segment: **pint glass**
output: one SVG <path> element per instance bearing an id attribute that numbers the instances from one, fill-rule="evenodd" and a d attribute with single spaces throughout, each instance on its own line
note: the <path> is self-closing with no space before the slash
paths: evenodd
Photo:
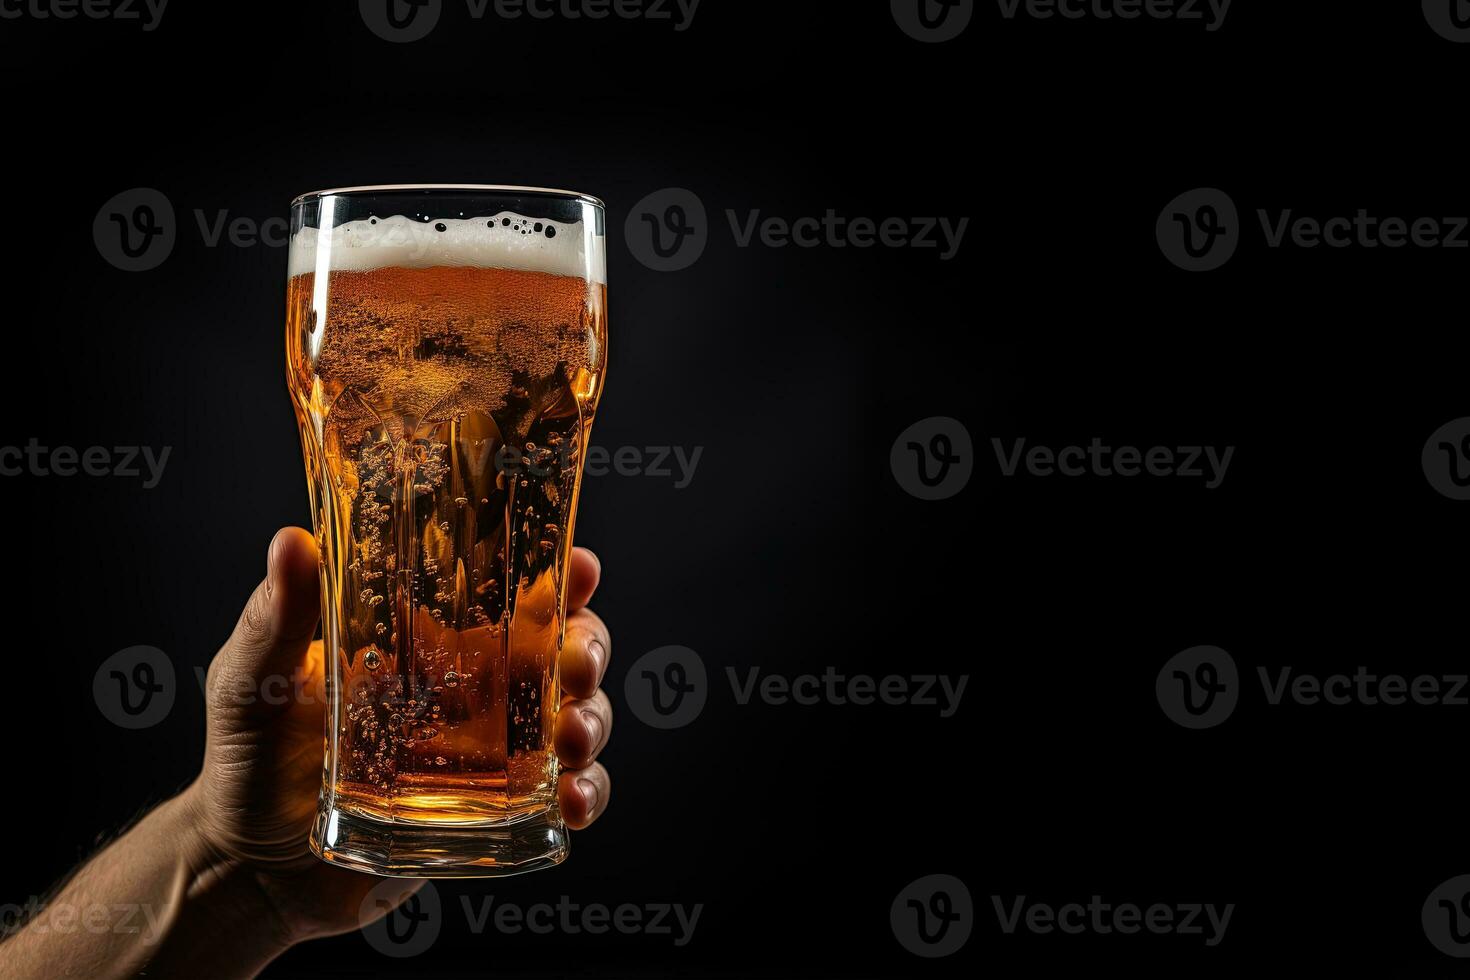
<path id="1" fill-rule="evenodd" d="M 566 585 L 583 459 L 603 381 L 606 355 L 605 216 L 601 201 L 576 193 L 513 187 L 424 185 L 350 188 L 306 194 L 292 203 L 287 325 L 288 385 L 299 424 L 322 567 L 323 634 L 327 696 L 323 785 L 310 847 L 324 860 L 366 872 L 397 876 L 466 877 L 520 873 L 565 859 L 569 840 L 556 803 L 557 762 L 552 739 L 559 702 L 558 656 L 564 634 Z"/>

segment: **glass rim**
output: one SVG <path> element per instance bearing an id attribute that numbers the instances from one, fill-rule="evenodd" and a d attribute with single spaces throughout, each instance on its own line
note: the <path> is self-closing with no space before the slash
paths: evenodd
<path id="1" fill-rule="evenodd" d="M 515 185 L 427 183 L 423 184 L 401 184 L 363 185 L 333 188 L 307 192 L 297 196 L 291 202 L 291 208 L 329 196 L 367 196 L 398 193 L 403 194 L 425 193 L 494 194 L 509 196 L 538 196 L 581 201 L 606 210 L 606 205 L 601 199 L 583 192 L 554 188 Z"/>

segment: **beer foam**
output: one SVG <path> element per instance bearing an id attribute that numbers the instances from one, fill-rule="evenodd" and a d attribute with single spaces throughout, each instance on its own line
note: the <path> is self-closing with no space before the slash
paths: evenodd
<path id="1" fill-rule="evenodd" d="M 603 237 L 590 234 L 584 221 L 559 222 L 502 212 L 491 217 L 445 218 L 423 221 L 400 215 L 350 221 L 325 231 L 307 226 L 291 237 L 289 264 L 290 276 L 325 270 L 367 271 L 385 267 L 424 268 L 446 266 L 510 269 L 584 278 L 605 284 L 605 245 Z"/>

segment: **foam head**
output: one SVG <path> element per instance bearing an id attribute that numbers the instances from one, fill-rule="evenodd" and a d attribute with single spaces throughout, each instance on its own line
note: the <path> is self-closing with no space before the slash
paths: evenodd
<path id="1" fill-rule="evenodd" d="M 365 271 L 386 267 L 426 268 L 444 266 L 511 269 L 578 277 L 605 284 L 605 238 L 592 230 L 585 221 L 568 222 L 526 217 L 508 211 L 492 216 L 419 220 L 402 215 L 354 220 L 327 229 L 301 228 L 291 238 L 289 263 L 290 275 L 336 271 Z"/>

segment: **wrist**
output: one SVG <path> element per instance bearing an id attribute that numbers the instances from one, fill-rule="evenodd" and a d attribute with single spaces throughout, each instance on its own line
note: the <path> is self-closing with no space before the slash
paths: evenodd
<path id="1" fill-rule="evenodd" d="M 200 928 L 189 930 L 195 935 L 208 937 L 207 947 L 192 952 L 197 966 L 201 961 L 228 964 L 222 975 L 232 975 L 244 964 L 254 964 L 257 970 L 294 944 L 288 927 L 260 884 L 255 871 L 220 847 L 203 803 L 200 785 L 197 781 L 160 808 L 172 840 L 176 841 L 184 876 L 182 915 L 192 919 Z"/>

